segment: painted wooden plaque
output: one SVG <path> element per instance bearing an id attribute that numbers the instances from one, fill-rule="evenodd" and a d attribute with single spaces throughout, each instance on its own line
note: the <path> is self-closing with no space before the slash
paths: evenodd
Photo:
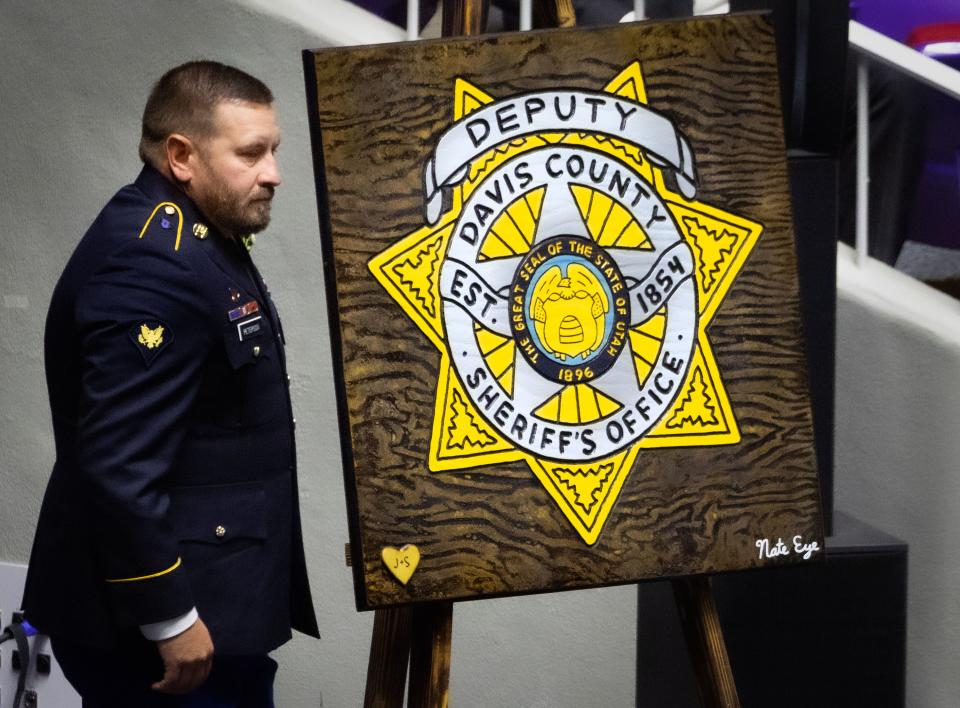
<path id="1" fill-rule="evenodd" d="M 557 590 L 818 559 L 823 544 L 772 29 L 761 15 L 742 16 L 306 52 L 305 56 L 350 521 L 350 536 L 358 607 L 365 609 L 405 603 Z"/>

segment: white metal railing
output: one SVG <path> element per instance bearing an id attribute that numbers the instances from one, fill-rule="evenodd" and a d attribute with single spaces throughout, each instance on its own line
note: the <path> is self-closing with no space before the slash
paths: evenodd
<path id="1" fill-rule="evenodd" d="M 419 0 L 407 0 L 407 17 L 406 38 L 411 41 L 419 38 Z M 519 7 L 519 29 L 523 31 L 532 29 L 532 6 L 533 0 L 520 0 Z M 634 0 L 634 18 L 642 19 L 645 15 L 645 0 Z"/>
<path id="2" fill-rule="evenodd" d="M 407 40 L 416 40 L 419 36 L 419 0 L 408 0 L 407 5 Z"/>
<path id="3" fill-rule="evenodd" d="M 522 31 L 528 30 L 532 28 L 532 0 L 520 0 L 519 29 Z"/>
<path id="4" fill-rule="evenodd" d="M 868 256 L 869 176 L 869 61 L 877 61 L 906 74 L 960 101 L 960 72 L 855 21 L 849 21 L 849 45 L 857 54 L 857 111 L 856 218 L 855 223 L 857 264 L 862 265 Z M 407 0 L 407 40 L 416 40 L 419 36 L 419 0 Z M 520 0 L 520 30 L 529 30 L 532 26 L 532 0 Z M 645 0 L 634 0 L 635 17 L 643 18 L 645 9 Z"/>
<path id="5" fill-rule="evenodd" d="M 868 61 L 877 61 L 926 84 L 960 101 L 960 72 L 876 31 L 851 20 L 848 35 L 850 48 L 857 53 L 857 143 L 856 246 L 857 264 L 862 266 L 868 255 L 868 237 L 869 133 L 869 90 Z"/>
<path id="6" fill-rule="evenodd" d="M 419 38 L 419 0 L 407 0 L 407 21 L 406 36 L 407 40 L 415 40 Z M 520 0 L 519 9 L 519 30 L 528 30 L 532 28 L 532 6 L 533 0 Z M 643 0 L 635 0 L 635 5 L 642 9 L 643 5 Z"/>

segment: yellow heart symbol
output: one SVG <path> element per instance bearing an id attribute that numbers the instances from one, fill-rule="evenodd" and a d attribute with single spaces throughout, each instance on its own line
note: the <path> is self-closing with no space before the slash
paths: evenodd
<path id="1" fill-rule="evenodd" d="M 398 549 L 389 546 L 382 549 L 381 558 L 388 569 L 402 584 L 406 585 L 419 564 L 421 555 L 418 547 L 412 544 L 407 544 Z"/>

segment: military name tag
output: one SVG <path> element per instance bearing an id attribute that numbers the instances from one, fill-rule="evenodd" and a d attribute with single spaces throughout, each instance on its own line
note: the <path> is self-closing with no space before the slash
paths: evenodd
<path id="1" fill-rule="evenodd" d="M 257 316 L 237 323 L 238 336 L 240 341 L 244 341 L 251 338 L 261 336 L 263 332 L 261 316 Z"/>

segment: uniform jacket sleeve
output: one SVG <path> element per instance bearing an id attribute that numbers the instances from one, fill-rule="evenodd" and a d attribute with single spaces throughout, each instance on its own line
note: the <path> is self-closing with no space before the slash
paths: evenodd
<path id="1" fill-rule="evenodd" d="M 75 307 L 82 366 L 78 445 L 80 470 L 99 550 L 100 571 L 119 621 L 142 626 L 185 614 L 195 605 L 167 513 L 169 505 L 168 478 L 176 460 L 212 341 L 209 316 L 196 274 L 182 251 L 177 252 L 156 234 L 152 244 L 136 238 L 112 255 L 84 286 Z"/>

